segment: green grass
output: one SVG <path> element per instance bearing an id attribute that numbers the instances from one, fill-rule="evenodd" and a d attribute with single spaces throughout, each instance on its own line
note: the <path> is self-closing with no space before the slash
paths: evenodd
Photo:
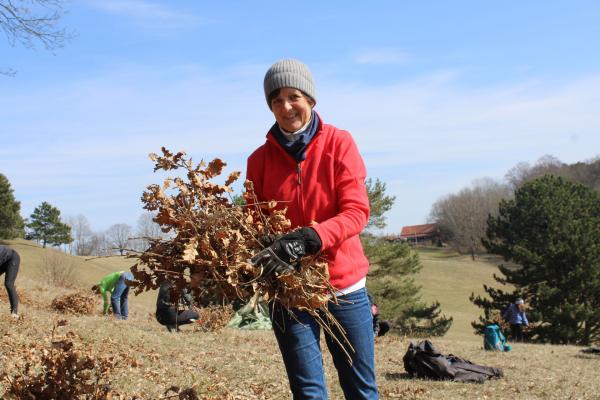
<path id="1" fill-rule="evenodd" d="M 482 295 L 484 294 L 483 285 L 498 286 L 492 275 L 498 271 L 495 264 L 477 259 L 473 262 L 470 256 L 462 256 L 442 250 L 437 252 L 431 249 L 418 249 L 420 258 L 423 268 L 416 278 L 416 283 L 422 287 L 421 292 L 424 300 L 428 303 L 439 300 L 443 314 L 454 318 L 453 324 L 446 336 L 453 339 L 470 340 L 480 340 L 479 336 L 474 335 L 470 322 L 477 319 L 482 313 L 480 309 L 475 306 L 469 301 L 469 297 L 472 292 Z"/>
<path id="2" fill-rule="evenodd" d="M 415 248 L 419 253 L 423 257 L 433 258 L 437 259 L 452 258 L 461 257 L 457 252 L 450 248 L 445 247 L 429 246 L 420 246 Z"/>

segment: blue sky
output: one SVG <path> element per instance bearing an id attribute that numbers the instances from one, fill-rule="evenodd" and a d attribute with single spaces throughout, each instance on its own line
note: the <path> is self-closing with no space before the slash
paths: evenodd
<path id="1" fill-rule="evenodd" d="M 222 1 L 81 0 L 67 3 L 62 25 L 76 34 L 65 46 L 54 53 L 11 45 L 0 36 L 0 68 L 18 70 L 16 77 L 0 77 L 0 172 L 9 177 L 26 218 L 44 200 L 58 207 L 64 216 L 86 215 L 94 230 L 103 230 L 115 223 L 135 224 L 142 210 L 139 198 L 146 185 L 161 181 L 163 176 L 154 175 L 147 154 L 161 149 L 184 150 L 196 160 L 219 157 L 228 163 L 228 170 L 244 170 L 246 156 L 261 143 L 273 120 L 262 94 L 262 79 L 268 67 L 279 58 L 294 57 L 309 64 L 317 85 L 317 110 L 326 122 L 351 131 L 363 154 L 370 177 L 382 179 L 397 202 L 389 213 L 387 233 L 398 232 L 403 225 L 424 223 L 435 200 L 484 176 L 500 179 L 518 161 L 532 162 L 549 153 L 570 164 L 600 155 L 600 29 L 600 2 L 591 1 L 522 1 L 500 2 L 462 1 L 384 1 L 362 2 L 334 1 Z"/>

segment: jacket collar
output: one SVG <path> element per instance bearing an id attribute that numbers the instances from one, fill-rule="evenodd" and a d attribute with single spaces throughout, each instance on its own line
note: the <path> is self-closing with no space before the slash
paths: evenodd
<path id="1" fill-rule="evenodd" d="M 273 132 L 273 129 L 279 129 L 276 123 L 267 133 L 266 136 L 267 142 L 275 147 L 280 151 L 286 155 L 292 161 L 296 164 L 300 162 L 293 157 L 279 142 L 277 138 Z M 304 149 L 305 156 L 309 149 L 315 141 L 320 134 L 323 128 L 323 122 L 320 116 L 317 112 L 313 110 L 314 115 L 313 116 L 316 120 L 317 124 L 316 131 L 314 135 Z"/>

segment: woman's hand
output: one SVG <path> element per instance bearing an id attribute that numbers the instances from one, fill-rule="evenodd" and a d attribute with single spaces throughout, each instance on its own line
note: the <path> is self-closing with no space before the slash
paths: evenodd
<path id="1" fill-rule="evenodd" d="M 296 231 L 283 235 L 275 240 L 272 244 L 257 254 L 250 260 L 253 265 L 261 266 L 263 269 L 261 276 L 265 277 L 274 274 L 278 275 L 282 273 L 300 268 L 300 260 L 307 254 L 314 254 L 318 252 L 322 245 L 320 238 L 314 229 L 308 227 L 304 227 Z"/>

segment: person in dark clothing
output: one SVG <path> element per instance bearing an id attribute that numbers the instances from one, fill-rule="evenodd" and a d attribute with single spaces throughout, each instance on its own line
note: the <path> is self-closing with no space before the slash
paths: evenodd
<path id="1" fill-rule="evenodd" d="M 0 245 L 0 275 L 5 274 L 5 285 L 9 299 L 11 316 L 14 318 L 18 318 L 18 305 L 19 299 L 14 285 L 20 264 L 20 257 L 18 253 L 12 249 L 4 245 Z"/>
<path id="2" fill-rule="evenodd" d="M 195 322 L 199 317 L 198 313 L 192 309 L 193 301 L 191 294 L 187 288 L 181 295 L 179 301 L 175 302 L 172 301 L 172 291 L 174 284 L 169 281 L 165 281 L 160 286 L 157 301 L 156 319 L 161 325 L 165 325 L 170 332 L 179 332 L 179 326 Z M 192 274 L 190 286 L 197 286 L 199 279 L 199 275 Z M 186 309 L 180 311 L 180 304 Z"/>
<path id="3" fill-rule="evenodd" d="M 374 301 L 373 297 L 368 293 L 368 298 L 371 304 L 371 311 L 373 319 L 373 328 L 375 336 L 383 336 L 391 329 L 391 324 L 387 321 L 380 321 L 380 314 L 377 305 Z"/>

